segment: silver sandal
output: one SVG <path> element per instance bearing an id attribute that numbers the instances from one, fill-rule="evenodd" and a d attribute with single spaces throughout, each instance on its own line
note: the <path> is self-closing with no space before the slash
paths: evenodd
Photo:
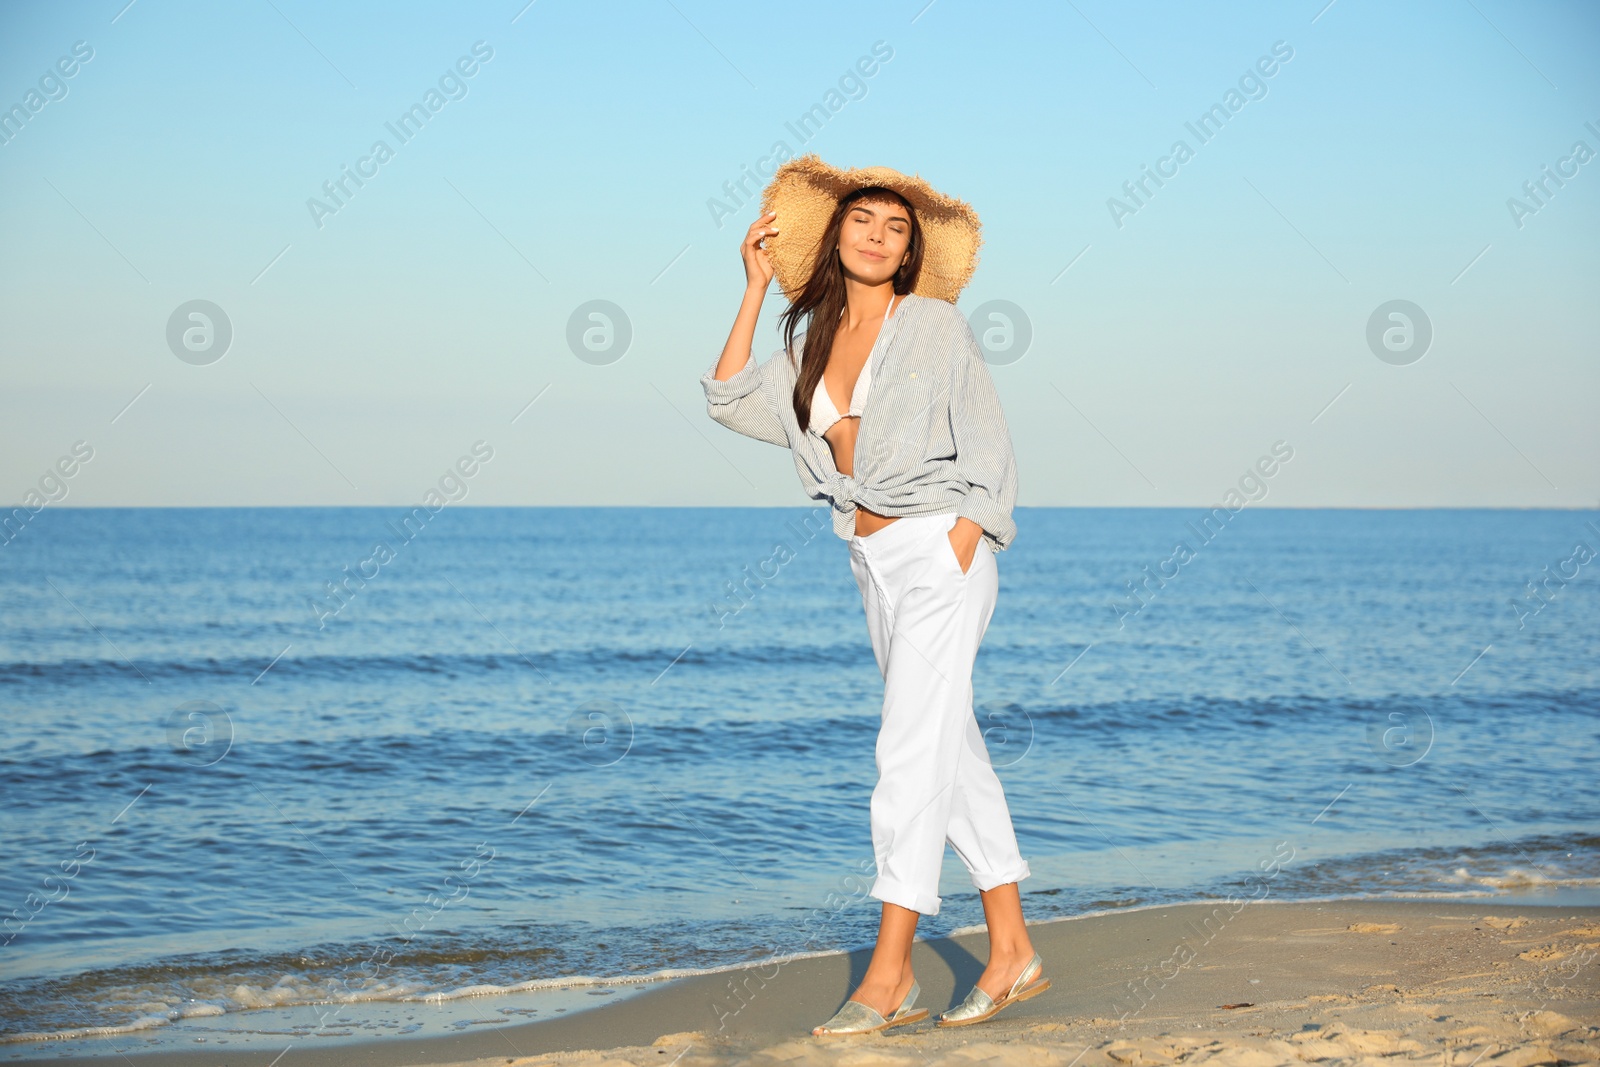
<path id="1" fill-rule="evenodd" d="M 913 1005 L 920 993 L 920 984 L 915 980 L 901 1004 L 888 1019 L 866 1004 L 855 1000 L 847 1001 L 833 1017 L 819 1027 L 820 1033 L 813 1031 L 813 1036 L 829 1036 L 875 1032 L 920 1021 L 929 1017 L 929 1012 L 927 1008 L 915 1009 Z"/>
<path id="2" fill-rule="evenodd" d="M 940 1014 L 938 1026 L 956 1026 L 972 1024 L 987 1020 L 1014 1002 L 1027 999 L 1049 988 L 1051 981 L 1047 978 L 1034 979 L 1042 968 L 1042 957 L 1036 952 L 1006 994 L 996 1001 L 975 984 L 961 1005 Z"/>

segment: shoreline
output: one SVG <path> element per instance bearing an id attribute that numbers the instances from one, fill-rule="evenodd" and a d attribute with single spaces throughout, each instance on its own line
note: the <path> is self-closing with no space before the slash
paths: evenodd
<path id="1" fill-rule="evenodd" d="M 983 969 L 987 941 L 981 930 L 914 943 L 913 959 L 931 1019 L 881 1034 L 812 1038 L 808 1030 L 831 1014 L 861 979 L 871 948 L 800 956 L 666 980 L 618 1001 L 542 1021 L 476 1026 L 460 1034 L 318 1044 L 315 1037 L 270 1049 L 170 1048 L 139 1050 L 138 1035 L 74 1041 L 86 1054 L 72 1055 L 55 1040 L 0 1048 L 0 1063 L 177 1065 L 361 1064 L 379 1067 L 444 1064 L 830 1064 L 869 1053 L 912 1067 L 946 1058 L 961 1064 L 980 1049 L 1016 1062 L 1049 1064 L 1344 1062 L 1424 1062 L 1498 1067 L 1546 1062 L 1600 1063 L 1600 907 L 1445 901 L 1335 898 L 1324 901 L 1243 901 L 1236 912 L 1224 901 L 1164 905 L 1047 920 L 1028 927 L 1053 986 L 983 1024 L 949 1029 L 933 1025 L 938 1012 L 959 1001 Z M 1553 1058 L 1528 1059 L 1510 1050 L 1542 1048 Z"/>

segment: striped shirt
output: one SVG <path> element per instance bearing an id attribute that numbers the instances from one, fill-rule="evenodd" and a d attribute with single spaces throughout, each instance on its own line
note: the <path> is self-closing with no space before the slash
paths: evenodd
<path id="1" fill-rule="evenodd" d="M 1008 428 L 980 347 L 960 310 L 945 300 L 906 294 L 881 330 L 868 360 L 872 368 L 872 388 L 859 424 L 853 476 L 837 471 L 829 445 L 819 435 L 800 431 L 792 400 L 798 369 L 782 348 L 760 365 L 752 357 L 730 380 L 715 380 L 716 362 L 701 379 L 710 416 L 722 425 L 753 438 L 791 449 L 803 489 L 810 498 L 832 502 L 834 533 L 846 541 L 854 535 L 857 504 L 884 516 L 899 517 L 956 512 L 978 524 L 995 551 L 1007 549 L 1015 535 L 1016 464 Z M 796 352 L 803 351 L 803 333 L 795 341 Z"/>

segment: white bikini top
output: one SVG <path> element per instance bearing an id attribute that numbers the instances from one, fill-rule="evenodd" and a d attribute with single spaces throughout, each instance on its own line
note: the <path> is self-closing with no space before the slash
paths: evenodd
<path id="1" fill-rule="evenodd" d="M 876 343 L 854 385 L 848 411 L 845 416 L 839 414 L 827 391 L 825 382 L 820 379 L 812 402 L 809 430 L 821 438 L 841 417 L 861 417 L 871 386 L 873 357 L 879 348 Z M 879 333 L 880 340 L 894 306 L 896 297 L 892 297 Z"/>

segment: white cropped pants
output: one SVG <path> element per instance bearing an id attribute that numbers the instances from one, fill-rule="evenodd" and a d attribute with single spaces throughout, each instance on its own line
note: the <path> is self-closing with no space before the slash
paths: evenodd
<path id="1" fill-rule="evenodd" d="M 862 596 L 871 643 L 886 686 L 876 747 L 877 783 L 871 798 L 871 833 L 878 871 L 870 896 L 928 915 L 939 913 L 938 886 L 947 840 L 954 848 L 980 891 L 1023 879 L 1032 873 L 1020 854 L 1003 789 L 993 769 L 973 708 L 971 675 L 977 651 L 995 607 L 999 575 L 994 550 L 982 538 L 965 574 L 947 536 L 959 517 L 950 513 L 903 517 L 868 535 L 849 539 L 851 567 Z"/>

